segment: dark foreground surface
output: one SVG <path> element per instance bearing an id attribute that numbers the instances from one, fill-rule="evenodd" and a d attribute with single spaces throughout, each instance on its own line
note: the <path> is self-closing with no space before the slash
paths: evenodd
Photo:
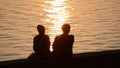
<path id="1" fill-rule="evenodd" d="M 96 52 L 82 53 L 78 54 L 74 54 L 70 60 L 53 59 L 42 60 L 38 61 L 30 61 L 26 59 L 11 60 L 7 61 L 0 62 L 0 68 L 120 68 L 120 50 L 109 50 L 111 51 Z"/>

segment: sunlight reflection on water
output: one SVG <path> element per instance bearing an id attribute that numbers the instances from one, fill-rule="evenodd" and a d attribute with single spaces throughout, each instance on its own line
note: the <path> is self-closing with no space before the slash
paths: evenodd
<path id="1" fill-rule="evenodd" d="M 0 61 L 9 59 L 13 59 L 17 58 L 26 57 L 32 52 L 33 52 L 32 45 L 33 47 L 33 37 L 38 33 L 35 27 L 39 24 L 44 25 L 46 29 L 46 34 L 50 35 L 51 46 L 53 42 L 55 37 L 55 36 L 62 33 L 61 29 L 61 25 L 65 23 L 67 23 L 71 25 L 71 30 L 70 34 L 74 34 L 75 38 L 75 41 L 73 47 L 73 53 L 92 52 L 107 50 L 118 49 L 120 49 L 120 11 L 118 6 L 120 6 L 120 0 L 72 0 L 24 0 L 10 0 L 12 1 L 6 0 L 0 0 L 0 48 Z"/>
<path id="2" fill-rule="evenodd" d="M 62 33 L 61 28 L 62 24 L 66 23 L 67 19 L 68 21 L 69 14 L 67 13 L 69 13 L 65 8 L 67 7 L 64 1 L 66 0 L 55 0 L 51 1 L 45 1 L 45 3 L 49 3 L 51 5 L 45 8 L 44 7 L 44 12 L 45 10 L 48 14 L 45 16 L 49 17 L 44 21 L 52 23 L 54 25 L 50 27 L 53 27 L 49 30 L 48 34 L 55 34 L 49 37 L 51 37 L 51 41 L 52 43 L 54 41 L 54 37 L 57 35 Z M 56 31 L 53 30 L 57 29 L 56 30 Z"/>
<path id="3" fill-rule="evenodd" d="M 56 0 L 52 1 L 45 1 L 45 3 L 49 3 L 51 5 L 43 10 L 45 11 L 49 14 L 45 15 L 49 18 L 44 21 L 53 23 L 53 25 L 51 29 L 50 28 L 48 34 L 52 34 L 50 36 L 51 43 L 52 41 L 51 46 L 54 40 L 55 36 L 62 33 L 61 28 L 62 24 L 66 23 L 67 20 L 69 16 L 68 11 L 64 8 L 67 7 L 65 3 L 63 2 L 66 0 Z M 50 51 L 53 51 L 52 46 L 50 47 Z M 56 30 L 54 33 L 53 31 L 56 29 Z"/>

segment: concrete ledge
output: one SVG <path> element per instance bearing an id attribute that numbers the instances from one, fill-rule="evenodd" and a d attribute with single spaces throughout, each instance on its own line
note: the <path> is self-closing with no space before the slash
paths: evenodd
<path id="1" fill-rule="evenodd" d="M 94 52 L 82 53 L 78 54 L 74 54 L 70 60 L 53 59 L 42 60 L 38 61 L 30 61 L 26 59 L 20 59 L 5 61 L 0 62 L 0 68 L 120 68 L 120 50 L 110 50 L 108 51 Z"/>

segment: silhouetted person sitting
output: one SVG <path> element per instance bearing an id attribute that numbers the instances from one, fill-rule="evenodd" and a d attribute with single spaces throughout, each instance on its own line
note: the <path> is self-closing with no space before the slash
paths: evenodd
<path id="1" fill-rule="evenodd" d="M 50 53 L 49 46 L 50 48 L 50 43 L 49 36 L 47 35 L 45 35 L 45 30 L 44 26 L 40 25 L 38 25 L 37 28 L 39 34 L 34 37 L 33 46 L 34 53 L 32 55 L 31 53 L 31 57 L 30 55 L 28 59 L 32 60 L 45 59 L 49 57 Z"/>
<path id="2" fill-rule="evenodd" d="M 66 58 L 64 59 L 69 58 L 72 56 L 72 49 L 74 40 L 74 36 L 72 35 L 68 35 L 68 34 L 70 31 L 70 25 L 68 24 L 64 24 L 62 27 L 63 34 L 60 35 L 55 37 L 55 39 L 53 45 L 53 57 L 58 58 L 64 58 L 62 59 Z"/>

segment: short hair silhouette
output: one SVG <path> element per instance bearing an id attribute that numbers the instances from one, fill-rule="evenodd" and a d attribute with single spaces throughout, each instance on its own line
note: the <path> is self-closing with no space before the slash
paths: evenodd
<path id="1" fill-rule="evenodd" d="M 70 31 L 70 25 L 69 24 L 65 24 L 62 26 L 62 30 L 64 34 L 68 34 Z"/>
<path id="2" fill-rule="evenodd" d="M 45 32 L 45 27 L 42 25 L 37 25 L 37 29 L 40 35 L 41 34 L 42 35 L 43 34 L 44 36 Z"/>
<path id="3" fill-rule="evenodd" d="M 55 37 L 55 39 L 53 45 L 53 57 L 60 58 L 70 58 L 72 55 L 72 49 L 74 40 L 74 36 L 72 35 L 67 34 L 70 32 L 70 25 L 68 24 L 63 24 L 61 30 L 62 28 L 63 34 L 60 35 Z"/>

